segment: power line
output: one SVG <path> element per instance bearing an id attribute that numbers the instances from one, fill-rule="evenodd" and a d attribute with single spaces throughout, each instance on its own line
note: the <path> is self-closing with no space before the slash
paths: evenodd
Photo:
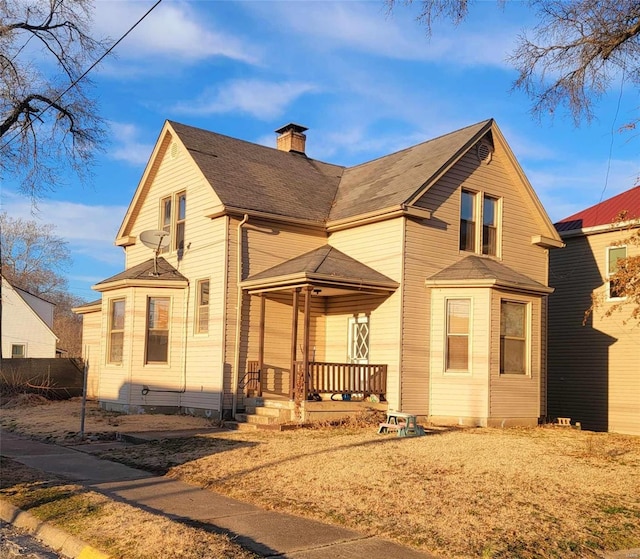
<path id="1" fill-rule="evenodd" d="M 53 100 L 49 102 L 45 108 L 40 112 L 40 116 L 44 113 L 60 100 L 63 96 L 73 88 L 83 79 L 107 56 L 155 9 L 163 0 L 157 0 L 155 4 L 131 27 L 110 47 L 79 77 L 72 82 L 68 87 Z M 2 145 L 2 150 L 6 147 L 23 132 L 20 130 L 13 136 L 8 139 L 7 142 Z M 25 44 L 20 50 L 24 49 Z M 26 126 L 26 122 L 22 127 Z"/>

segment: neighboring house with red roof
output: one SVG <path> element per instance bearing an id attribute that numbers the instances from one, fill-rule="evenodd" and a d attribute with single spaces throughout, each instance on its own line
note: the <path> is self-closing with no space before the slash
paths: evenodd
<path id="1" fill-rule="evenodd" d="M 563 244 L 495 122 L 488 120 L 360 165 L 347 167 L 317 161 L 305 156 L 306 128 L 291 123 L 277 131 L 277 150 L 173 122 L 165 123 L 115 241 L 125 252 L 125 271 L 94 285 L 102 299 L 77 309 L 84 317 L 84 340 L 97 393 L 103 407 L 125 411 L 171 410 L 259 422 L 338 417 L 370 405 L 398 410 L 449 423 L 481 425 L 535 425 L 546 412 L 546 302 L 548 294 L 548 250 Z"/>
<path id="2" fill-rule="evenodd" d="M 629 312 L 623 308 L 608 317 L 603 316 L 608 307 L 623 300 L 607 279 L 616 271 L 617 261 L 621 258 L 640 255 L 640 247 L 629 244 L 619 244 L 630 236 L 640 225 L 640 185 L 566 218 L 554 224 L 567 248 L 550 253 L 550 284 L 555 290 L 549 299 L 549 411 L 551 415 L 570 418 L 581 423 L 584 428 L 640 435 L 640 323 L 629 319 Z M 585 311 L 590 308 L 592 293 L 602 297 L 602 306 L 594 311 L 583 326 Z M 625 219 L 620 224 L 618 216 L 625 211 Z"/>
<path id="3" fill-rule="evenodd" d="M 6 279 L 2 277 L 2 292 L 2 317 L 1 332 L 2 358 L 56 358 L 56 346 L 58 339 L 52 330 L 53 320 L 54 304 L 40 297 L 11 285 Z"/>

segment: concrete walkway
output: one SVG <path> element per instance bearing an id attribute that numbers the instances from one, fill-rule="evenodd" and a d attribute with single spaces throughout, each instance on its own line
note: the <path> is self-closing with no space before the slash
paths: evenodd
<path id="1" fill-rule="evenodd" d="M 286 514 L 270 511 L 165 477 L 155 476 L 143 471 L 98 458 L 81 450 L 82 446 L 72 448 L 35 441 L 2 431 L 0 435 L 0 454 L 34 468 L 65 477 L 106 495 L 152 513 L 161 514 L 175 521 L 184 521 L 213 532 L 227 534 L 240 545 L 264 557 L 280 557 L 294 559 L 319 559 L 327 557 L 334 559 L 387 559 L 391 558 L 422 559 L 434 557 L 382 539 L 366 536 L 356 531 Z M 90 445 L 84 445 L 89 451 Z"/>

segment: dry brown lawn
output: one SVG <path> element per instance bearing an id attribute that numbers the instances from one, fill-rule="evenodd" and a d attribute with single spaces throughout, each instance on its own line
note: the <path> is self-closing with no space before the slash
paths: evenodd
<path id="1" fill-rule="evenodd" d="M 205 558 L 256 559 L 255 555 L 232 543 L 227 536 L 206 532 L 133 507 L 77 485 L 48 474 L 43 482 L 43 472 L 29 468 L 4 457 L 0 457 L 2 476 L 0 480 L 0 496 L 32 514 L 88 541 L 95 547 L 121 559 L 201 559 Z"/>
<path id="2" fill-rule="evenodd" d="M 392 435 L 377 435 L 375 427 L 342 427 L 278 432 L 222 432 L 193 438 L 166 440 L 109 452 L 107 458 L 162 472 L 245 501 L 354 528 L 371 535 L 384 537 L 449 558 L 475 557 L 500 558 L 593 558 L 601 551 L 640 547 L 640 437 L 593 433 L 562 428 L 510 429 L 435 429 L 418 438 L 399 438 Z M 2 410 L 0 424 L 34 435 L 34 414 L 18 410 Z M 47 405 L 47 433 L 52 436 L 56 408 L 59 404 Z M 119 425 L 118 430 L 144 430 L 138 427 Z M 128 416 L 109 421 L 130 421 Z M 98 430 L 105 426 L 97 420 Z"/>

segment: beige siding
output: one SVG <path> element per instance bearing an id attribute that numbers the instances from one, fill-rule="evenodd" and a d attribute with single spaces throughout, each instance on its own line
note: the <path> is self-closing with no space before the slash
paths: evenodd
<path id="1" fill-rule="evenodd" d="M 434 417 L 454 419 L 461 424 L 471 423 L 484 424 L 488 414 L 489 358 L 490 336 L 486 326 L 490 321 L 489 315 L 490 305 L 490 289 L 459 289 L 432 289 L 431 297 L 430 384 L 431 395 L 430 400 L 430 415 Z M 468 373 L 447 372 L 445 358 L 446 336 L 446 303 L 448 299 L 470 299 L 470 369 Z"/>
<path id="2" fill-rule="evenodd" d="M 490 417 L 498 421 L 505 419 L 532 419 L 536 420 L 540 417 L 541 355 L 541 314 L 542 298 L 533 296 L 526 296 L 495 290 L 492 294 L 491 328 L 492 332 L 491 341 L 491 350 Z M 526 303 L 528 307 L 527 328 L 528 348 L 528 375 L 500 375 L 500 306 L 502 300 Z"/>
<path id="3" fill-rule="evenodd" d="M 400 359 L 401 337 L 401 294 L 399 289 L 388 297 L 348 297 L 343 300 L 339 297 L 329 301 L 326 323 L 327 353 L 327 360 L 345 360 L 347 352 L 348 317 L 358 313 L 368 313 L 370 317 L 370 362 L 376 364 L 388 364 L 387 400 L 391 409 L 400 409 Z M 401 283 L 402 259 L 403 219 L 394 219 L 332 234 L 328 242 L 337 249 L 371 267 L 395 281 Z"/>
<path id="4" fill-rule="evenodd" d="M 473 149 L 468 153 L 415 203 L 419 206 L 430 209 L 433 213 L 430 220 L 406 220 L 403 279 L 402 392 L 402 408 L 426 415 L 431 413 L 428 407 L 429 364 L 428 349 L 430 345 L 430 297 L 424 283 L 425 279 L 472 253 L 459 250 L 460 195 L 463 188 L 501 199 L 500 242 L 500 261 L 507 266 L 543 284 L 547 283 L 547 251 L 531 244 L 531 237 L 542 233 L 541 227 L 527 192 L 514 172 L 503 149 L 498 145 L 489 164 L 479 162 Z"/>
<path id="5" fill-rule="evenodd" d="M 101 363 L 100 355 L 102 335 L 101 334 L 101 324 L 102 320 L 101 311 L 99 310 L 81 315 L 83 324 L 82 335 L 83 358 L 88 366 L 87 373 L 87 397 L 91 399 L 99 398 L 99 387 Z"/>
<path id="6" fill-rule="evenodd" d="M 607 232 L 593 235 L 565 238 L 566 248 L 551 254 L 550 284 L 556 289 L 549 299 L 549 412 L 552 416 L 571 417 L 573 421 L 580 421 L 584 428 L 640 435 L 640 325 L 632 321 L 624 322 L 629 316 L 629 308 L 607 318 L 602 315 L 611 304 L 607 302 L 582 325 L 585 310 L 589 308 L 591 293 L 604 293 L 607 257 L 606 248 L 629 235 L 624 232 Z M 628 255 L 640 254 L 639 247 L 628 246 Z"/>

